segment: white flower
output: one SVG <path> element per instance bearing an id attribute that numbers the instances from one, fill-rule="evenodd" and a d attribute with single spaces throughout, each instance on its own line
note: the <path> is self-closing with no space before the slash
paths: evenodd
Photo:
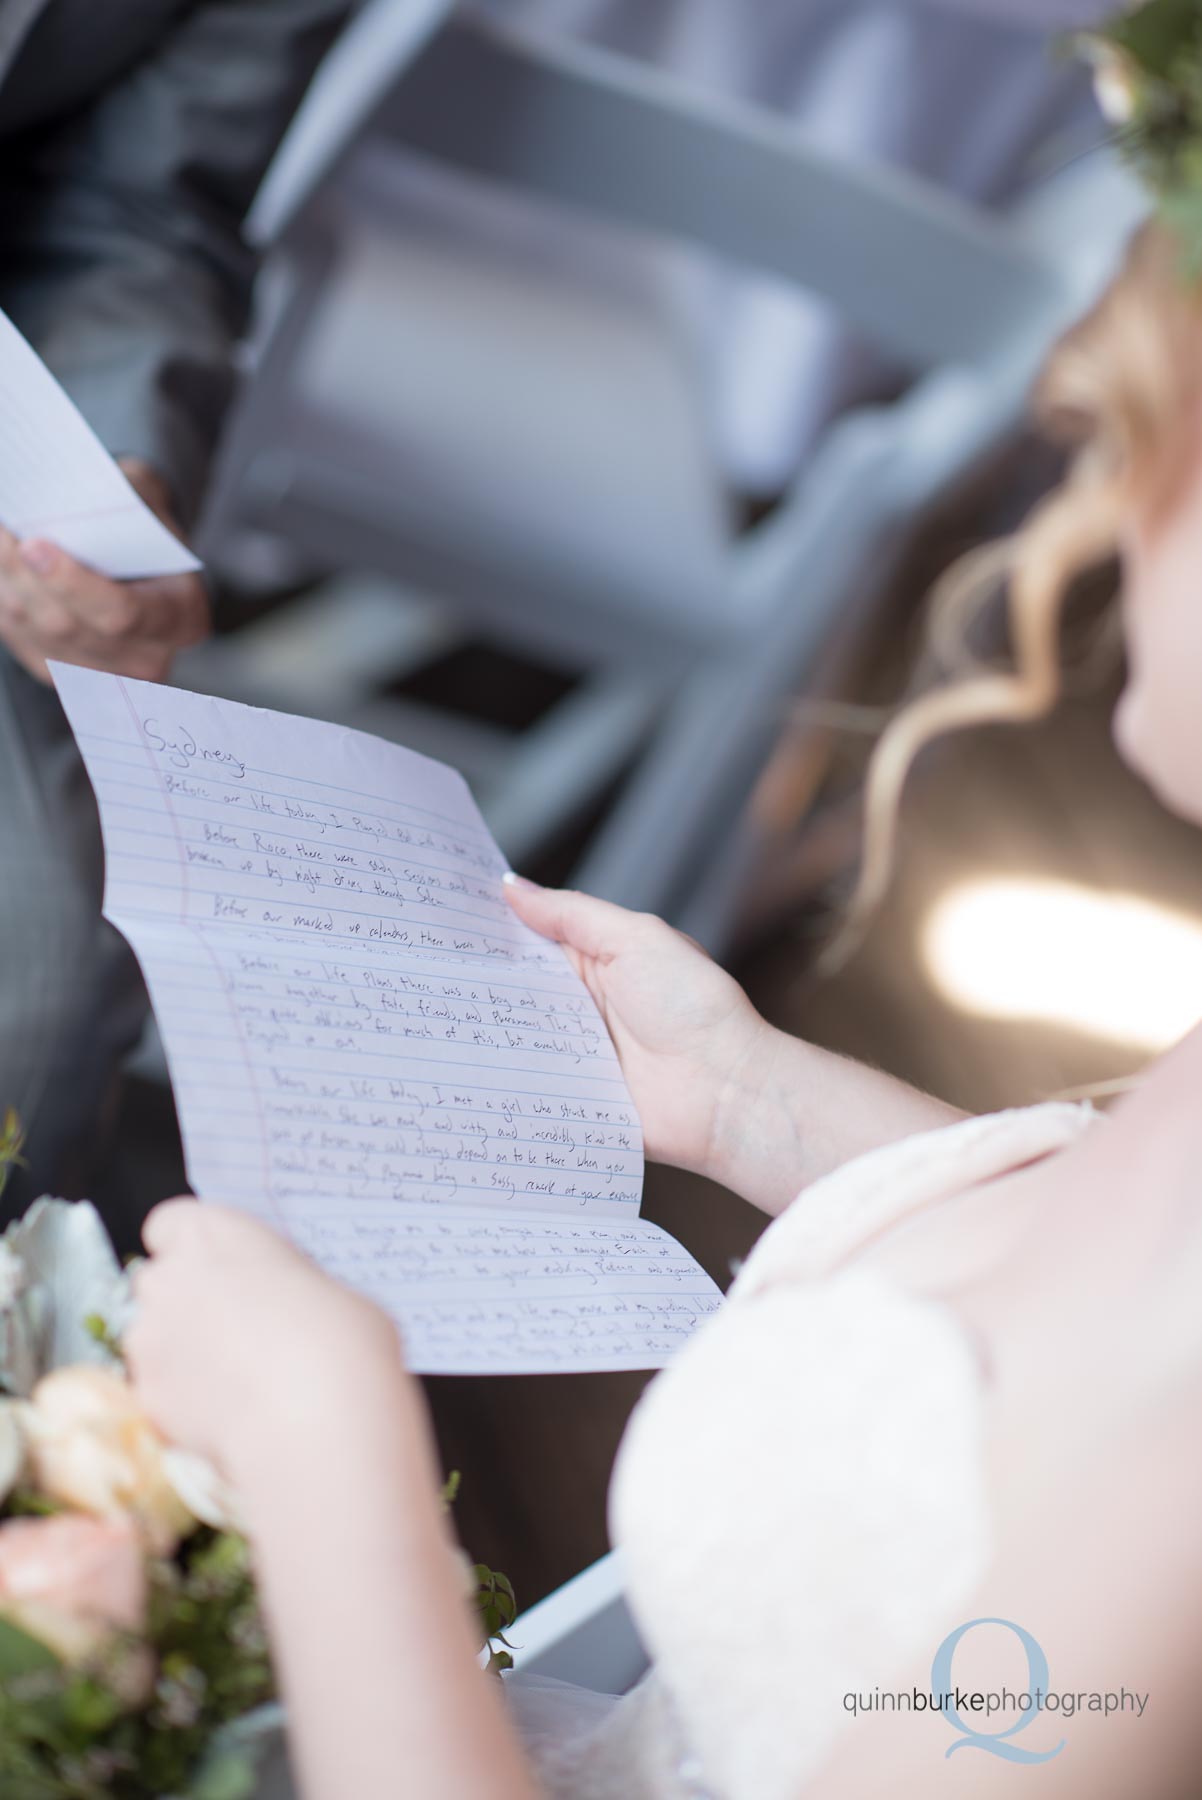
<path id="1" fill-rule="evenodd" d="M 13 1304 L 23 1290 L 25 1283 L 24 1269 L 20 1260 L 9 1245 L 0 1240 L 0 1311 L 4 1311 Z"/>
<path id="2" fill-rule="evenodd" d="M 1095 92 L 1100 109 L 1107 122 L 1117 127 L 1128 125 L 1134 117 L 1139 100 L 1140 70 L 1134 59 L 1117 45 L 1099 37 L 1086 37 L 1085 52 L 1093 67 Z"/>
<path id="3" fill-rule="evenodd" d="M 0 1399 L 0 1505 L 6 1499 L 19 1478 L 25 1463 L 25 1448 L 24 1435 L 21 1429 L 18 1404 Z"/>
<path id="4" fill-rule="evenodd" d="M 17 1396 L 28 1397 L 40 1377 L 60 1367 L 86 1363 L 113 1367 L 114 1357 L 93 1336 L 85 1322 L 93 1314 L 103 1319 L 112 1334 L 119 1338 L 130 1308 L 130 1287 L 97 1211 L 89 1204 L 42 1198 L 3 1234 L 0 1285 L 12 1287 L 14 1259 L 20 1274 L 19 1291 L 6 1307 L 0 1299 L 0 1384 Z"/>

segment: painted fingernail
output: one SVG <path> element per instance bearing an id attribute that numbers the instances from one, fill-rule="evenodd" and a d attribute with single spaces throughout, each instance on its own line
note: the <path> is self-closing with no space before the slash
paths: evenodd
<path id="1" fill-rule="evenodd" d="M 42 540 L 34 539 L 24 541 L 20 544 L 19 553 L 25 564 L 39 574 L 49 574 L 53 569 L 58 556 L 54 546 Z"/>

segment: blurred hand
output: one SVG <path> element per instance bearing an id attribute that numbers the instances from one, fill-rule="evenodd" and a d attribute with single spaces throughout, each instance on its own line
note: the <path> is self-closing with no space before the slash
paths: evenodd
<path id="1" fill-rule="evenodd" d="M 210 625 L 209 599 L 198 573 L 126 582 L 114 582 L 81 564 L 49 542 L 36 538 L 20 540 L 0 527 L 0 640 L 23 666 L 38 679 L 49 682 L 47 659 L 56 659 L 146 680 L 165 680 L 176 651 L 207 636 Z M 175 530 L 164 485 L 148 466 L 131 459 L 121 463 L 129 481 L 169 528 Z"/>
<path id="2" fill-rule="evenodd" d="M 368 1301 L 322 1273 L 304 1254 L 264 1225 L 231 1209 L 180 1198 L 157 1206 L 142 1230 L 150 1260 L 135 1271 L 136 1313 L 123 1342 L 131 1378 L 147 1413 L 174 1445 L 204 1455 L 237 1485 L 246 1456 L 286 1433 L 309 1432 L 317 1455 L 328 1419 L 354 1403 L 363 1375 L 383 1361 L 396 1371 L 402 1362 L 399 1339 L 393 1323 Z"/>
<path id="3" fill-rule="evenodd" d="M 651 1159 L 721 1179 L 725 1171 L 724 1143 L 730 1131 L 725 1116 L 733 1097 L 743 1093 L 776 1036 L 734 981 L 695 942 L 652 915 L 634 913 L 582 893 L 546 889 L 516 878 L 503 884 L 512 909 L 532 928 L 561 943 L 597 1004 L 610 1033 L 643 1127 L 646 1152 Z"/>

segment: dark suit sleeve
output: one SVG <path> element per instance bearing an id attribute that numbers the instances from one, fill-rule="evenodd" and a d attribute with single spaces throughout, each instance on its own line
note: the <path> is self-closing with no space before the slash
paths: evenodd
<path id="1" fill-rule="evenodd" d="M 181 10 L 153 49 L 85 109 L 8 147 L 0 187 L 0 231 L 4 249 L 0 298 L 114 455 L 138 455 L 164 475 L 185 524 L 195 517 L 218 430 L 233 387 L 232 348 L 245 323 L 254 268 L 240 228 L 259 181 L 325 49 L 347 13 L 346 0 L 202 0 Z"/>

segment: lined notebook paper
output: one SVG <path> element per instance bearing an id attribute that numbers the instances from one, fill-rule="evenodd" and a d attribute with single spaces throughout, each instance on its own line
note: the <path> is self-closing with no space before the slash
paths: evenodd
<path id="1" fill-rule="evenodd" d="M 201 566 L 143 502 L 48 369 L 8 319 L 0 311 L 0 525 L 19 537 L 38 537 L 52 541 L 76 559 L 115 579 L 178 574 Z"/>
<path id="2" fill-rule="evenodd" d="M 639 1217 L 643 1162 L 640 1125 L 602 1019 L 561 950 L 520 923 L 499 886 L 506 865 L 460 775 L 444 765 L 347 729 L 59 664 L 52 671 L 99 800 L 106 855 L 105 914 L 131 942 L 144 971 L 171 1069 L 191 1182 L 199 1195 L 239 1206 L 282 1228 L 327 1268 L 385 1304 L 401 1322 L 412 1367 L 430 1373 L 658 1368 L 721 1299 L 712 1281 L 669 1236 Z"/>

